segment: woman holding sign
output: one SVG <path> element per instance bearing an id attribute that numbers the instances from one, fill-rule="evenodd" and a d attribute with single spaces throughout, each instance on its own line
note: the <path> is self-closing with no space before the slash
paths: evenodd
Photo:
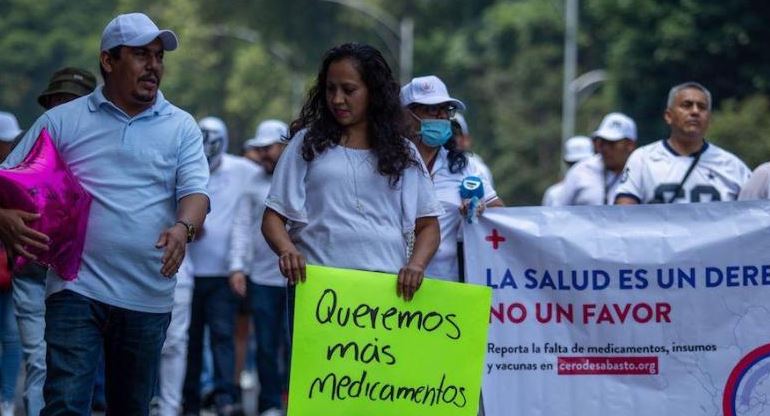
<path id="1" fill-rule="evenodd" d="M 292 138 L 275 169 L 263 219 L 262 231 L 271 248 L 278 254 L 280 270 L 291 284 L 305 280 L 305 262 L 326 266 L 384 272 L 398 274 L 397 294 L 409 301 L 420 286 L 424 272 L 439 243 L 439 228 L 437 218 L 442 209 L 434 194 L 430 180 L 416 150 L 405 137 L 399 98 L 399 87 L 381 53 L 370 46 L 358 44 L 343 44 L 328 51 L 323 60 L 315 85 L 311 90 L 298 118 L 290 125 Z"/>

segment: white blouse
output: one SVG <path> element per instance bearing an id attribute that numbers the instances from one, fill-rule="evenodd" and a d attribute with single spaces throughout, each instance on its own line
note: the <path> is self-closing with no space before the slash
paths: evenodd
<path id="1" fill-rule="evenodd" d="M 341 145 L 328 148 L 310 162 L 304 161 L 301 152 L 306 130 L 302 130 L 291 140 L 276 167 L 266 205 L 290 220 L 289 234 L 300 252 L 305 255 L 309 264 L 392 273 L 397 273 L 407 262 L 408 239 L 413 235 L 416 219 L 424 217 L 438 217 L 444 210 L 435 195 L 431 181 L 423 164 L 407 168 L 395 187 L 390 187 L 389 178 L 378 173 L 376 155 L 370 150 L 352 149 Z M 420 160 L 416 148 L 409 142 L 414 159 Z"/>

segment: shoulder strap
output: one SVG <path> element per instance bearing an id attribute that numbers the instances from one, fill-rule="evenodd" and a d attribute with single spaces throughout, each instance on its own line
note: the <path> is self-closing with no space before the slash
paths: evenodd
<path id="1" fill-rule="evenodd" d="M 679 183 L 670 199 L 665 203 L 672 203 L 676 198 L 678 194 L 682 189 L 686 181 L 689 177 L 699 161 L 699 160 L 703 152 L 702 150 L 698 151 L 680 183 Z"/>

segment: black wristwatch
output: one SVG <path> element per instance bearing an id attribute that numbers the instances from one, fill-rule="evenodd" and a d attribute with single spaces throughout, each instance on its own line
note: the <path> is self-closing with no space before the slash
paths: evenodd
<path id="1" fill-rule="evenodd" d="M 187 233 L 187 243 L 191 243 L 194 239 L 196 235 L 196 229 L 195 225 L 191 224 L 182 220 L 177 220 L 175 224 L 179 224 L 183 225 L 186 229 Z"/>

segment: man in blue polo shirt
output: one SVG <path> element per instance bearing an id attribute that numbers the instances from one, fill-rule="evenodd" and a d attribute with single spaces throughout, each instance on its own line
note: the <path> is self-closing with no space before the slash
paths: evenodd
<path id="1" fill-rule="evenodd" d="M 163 53 L 177 48 L 177 38 L 173 32 L 160 29 L 146 16 L 138 12 L 117 16 L 105 27 L 101 40 L 100 67 L 105 83 L 91 94 L 49 110 L 35 122 L 2 167 L 14 166 L 24 159 L 42 129 L 47 128 L 61 156 L 82 185 L 93 197 L 80 270 L 75 281 L 65 281 L 50 270 L 47 277 L 46 332 L 48 373 L 44 389 L 45 405 L 41 415 L 88 414 L 94 377 L 101 348 L 105 356 L 108 413 L 118 415 L 146 415 L 156 380 L 161 349 L 173 304 L 174 276 L 184 256 L 186 243 L 192 240 L 208 209 L 207 183 L 208 169 L 202 146 L 201 131 L 192 117 L 166 100 L 158 89 L 163 73 Z M 8 227 L 0 232 L 13 241 L 27 241 L 23 214 L 4 210 L 0 216 L 16 226 L 10 234 Z"/>

